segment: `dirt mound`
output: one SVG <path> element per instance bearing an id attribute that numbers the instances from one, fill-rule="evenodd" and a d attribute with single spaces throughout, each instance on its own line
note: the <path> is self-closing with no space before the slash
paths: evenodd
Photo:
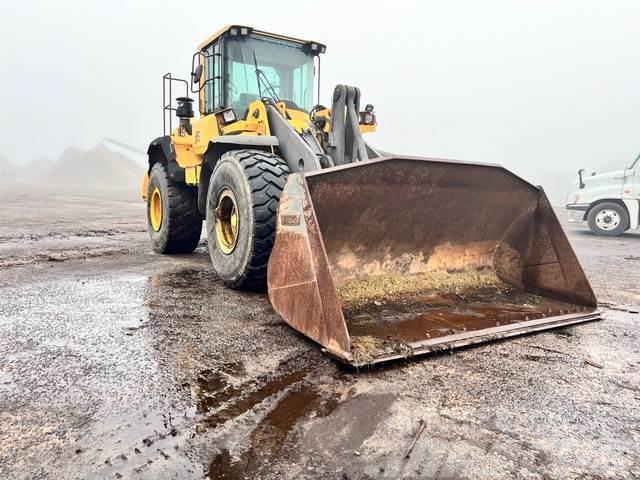
<path id="1" fill-rule="evenodd" d="M 26 183 L 35 183 L 40 182 L 44 179 L 55 163 L 52 159 L 45 157 L 37 157 L 21 167 L 17 177 L 17 182 Z"/>
<path id="2" fill-rule="evenodd" d="M 50 184 L 79 187 L 88 187 L 94 189 L 123 190 L 137 189 L 144 171 L 142 167 L 123 154 L 111 150 L 100 144 L 88 152 L 75 147 L 68 148 L 59 159 L 44 176 L 44 180 Z"/>
<path id="3" fill-rule="evenodd" d="M 0 184 L 7 183 L 12 183 L 20 172 L 20 167 L 4 157 L 0 157 Z"/>

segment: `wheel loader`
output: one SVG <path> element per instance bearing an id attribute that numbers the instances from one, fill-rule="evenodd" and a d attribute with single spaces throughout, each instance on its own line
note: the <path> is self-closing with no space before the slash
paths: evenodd
<path id="1" fill-rule="evenodd" d="M 152 141 L 148 149 L 148 169 L 141 186 L 147 205 L 148 228 L 154 252 L 164 254 L 189 253 L 197 247 L 204 221 L 209 253 L 217 276 L 232 289 L 267 289 L 272 305 L 287 323 L 322 346 L 324 351 L 347 364 L 365 365 L 598 319 L 600 315 L 595 296 L 543 190 L 497 165 L 388 154 L 375 149 L 363 136 L 378 127 L 373 105 L 362 107 L 359 88 L 338 84 L 328 107 L 320 103 L 320 58 L 327 48 L 321 43 L 270 33 L 241 25 L 230 25 L 205 40 L 193 54 L 190 80 L 163 76 L 164 135 Z M 193 93 L 200 116 L 195 120 Z"/>

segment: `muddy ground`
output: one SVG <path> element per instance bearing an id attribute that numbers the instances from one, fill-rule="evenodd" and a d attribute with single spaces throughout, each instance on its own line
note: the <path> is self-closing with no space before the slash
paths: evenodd
<path id="1" fill-rule="evenodd" d="M 594 237 L 583 227 L 567 226 L 567 232 L 606 311 L 606 320 L 364 370 L 348 371 L 323 355 L 317 346 L 285 325 L 271 309 L 267 295 L 236 292 L 224 288 L 212 272 L 204 241 L 194 255 L 169 257 L 151 254 L 147 241 L 143 205 L 133 195 L 58 193 L 42 191 L 0 191 L 0 479 L 81 478 L 361 479 L 466 478 L 473 479 L 640 478 L 640 314 L 635 313 L 640 305 L 640 233 L 614 238 Z M 422 419 L 427 427 L 408 458 L 403 457 Z"/>

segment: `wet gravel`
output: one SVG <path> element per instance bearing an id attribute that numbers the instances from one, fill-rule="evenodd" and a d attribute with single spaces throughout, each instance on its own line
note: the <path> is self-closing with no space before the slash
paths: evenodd
<path id="1" fill-rule="evenodd" d="M 551 478 L 640 478 L 640 313 L 640 263 L 640 234 L 629 234 L 613 239 L 592 236 L 584 227 L 565 226 L 601 302 L 607 307 L 606 320 L 359 371 L 345 369 L 323 355 L 317 346 L 285 325 L 272 310 L 265 294 L 235 292 L 225 288 L 212 273 L 204 242 L 193 255 L 168 257 L 150 254 L 144 227 L 144 206 L 131 195 L 101 195 L 52 192 L 13 192 L 4 188 L 0 194 L 4 206 L 0 218 L 0 478 L 229 478 L 297 479 L 500 478 L 546 479 Z M 422 419 L 427 425 L 408 458 L 403 457 Z"/>

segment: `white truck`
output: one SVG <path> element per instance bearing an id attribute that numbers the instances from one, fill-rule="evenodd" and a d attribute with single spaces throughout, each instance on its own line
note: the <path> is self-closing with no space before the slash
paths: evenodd
<path id="1" fill-rule="evenodd" d="M 584 169 L 578 170 L 578 180 L 571 183 L 566 205 L 569 221 L 582 223 L 587 220 L 590 230 L 598 235 L 617 236 L 630 229 L 638 229 L 640 220 L 640 155 L 639 155 L 627 169 L 607 172 L 599 174 L 593 173 L 589 177 L 584 177 Z"/>

